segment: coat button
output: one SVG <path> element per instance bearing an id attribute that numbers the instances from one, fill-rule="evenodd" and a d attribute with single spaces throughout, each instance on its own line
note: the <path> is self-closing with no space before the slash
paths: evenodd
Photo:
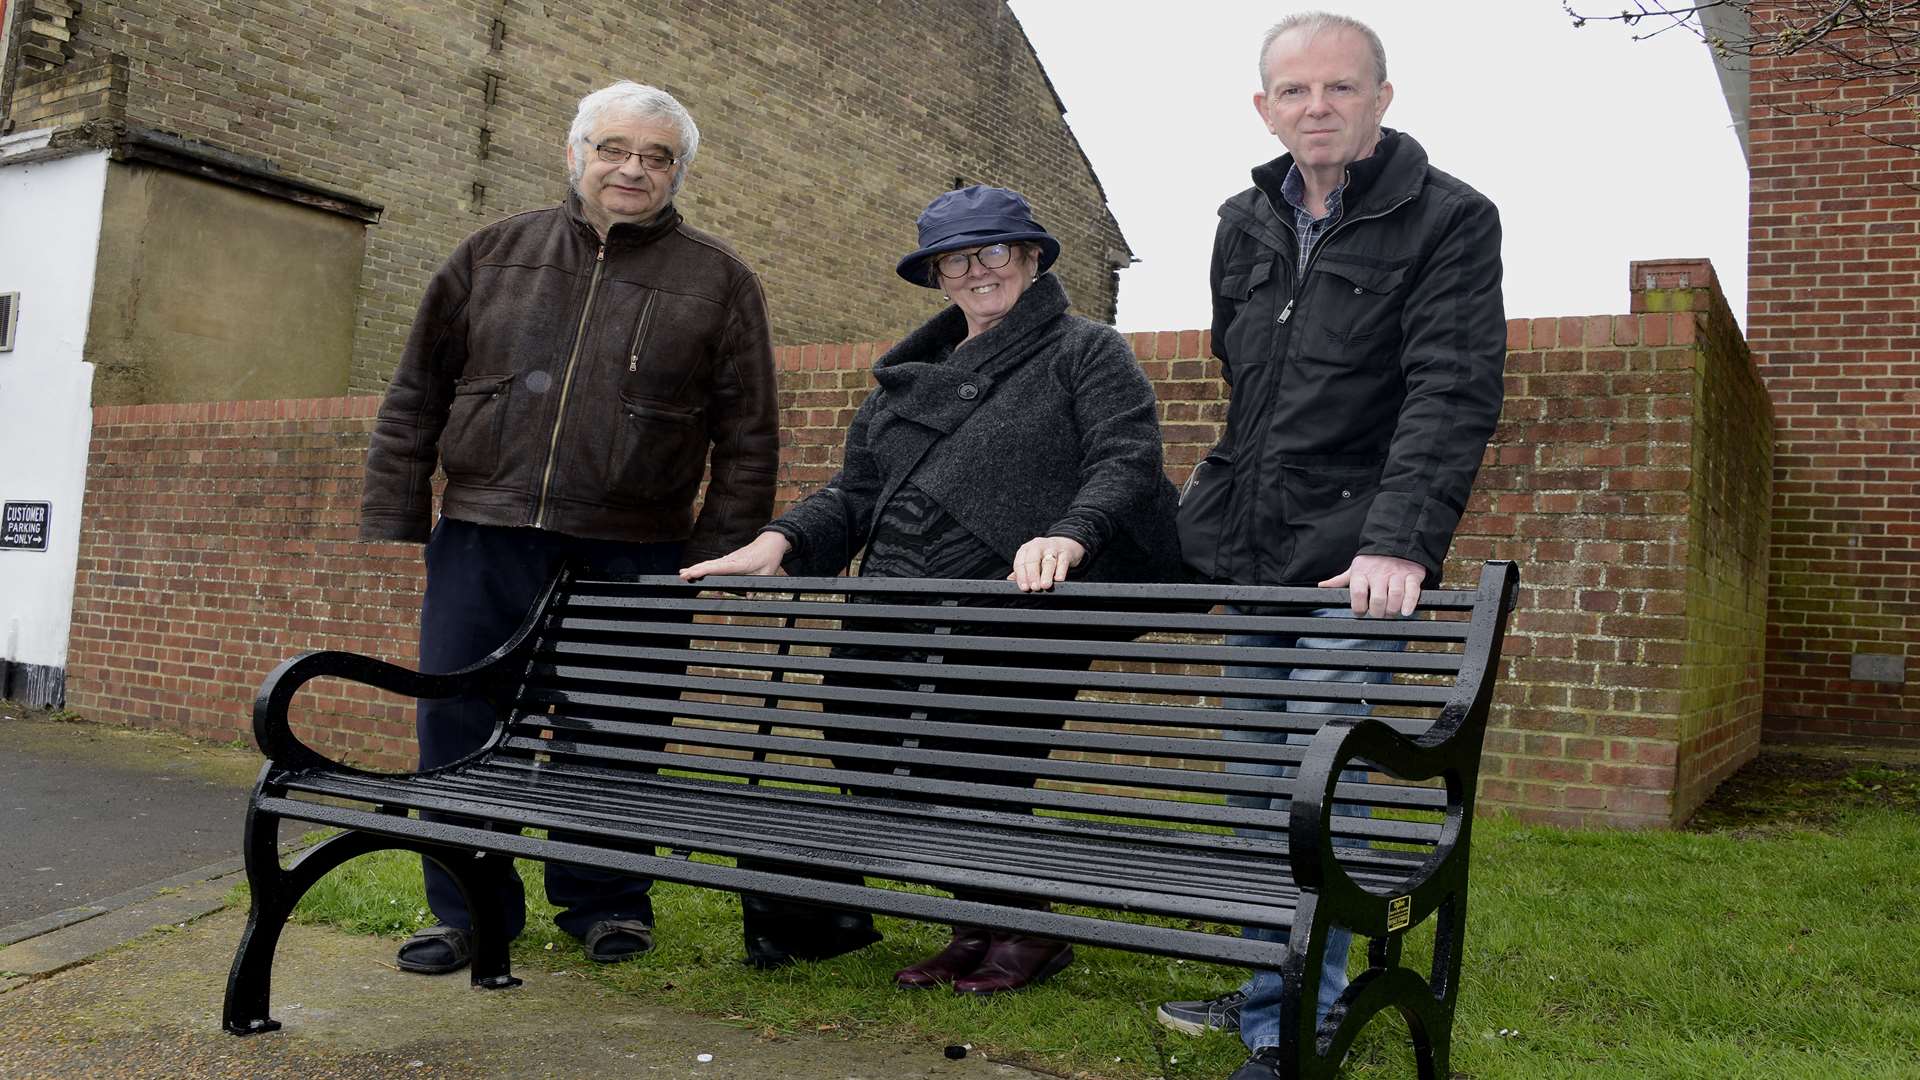
<path id="1" fill-rule="evenodd" d="M 1351 498 L 1351 491 L 1348 489 L 1343 489 L 1340 494 L 1342 499 Z"/>
<path id="2" fill-rule="evenodd" d="M 1357 285 L 1353 290 L 1354 294 L 1358 295 L 1363 293 L 1363 289 Z"/>
<path id="3" fill-rule="evenodd" d="M 978 396 L 978 389 L 973 383 L 964 383 L 958 389 L 957 393 L 961 399 L 970 401 L 974 399 Z"/>

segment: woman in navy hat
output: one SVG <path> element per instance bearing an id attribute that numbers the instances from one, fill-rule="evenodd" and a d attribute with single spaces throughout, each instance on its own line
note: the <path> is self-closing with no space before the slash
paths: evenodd
<path id="1" fill-rule="evenodd" d="M 1017 192 L 974 185 L 937 196 L 918 219 L 918 247 L 898 261 L 896 272 L 912 285 L 939 289 L 953 302 L 880 357 L 873 366 L 876 385 L 848 428 L 842 468 L 828 485 L 796 504 L 742 549 L 680 571 L 690 581 L 707 575 L 838 574 L 860 553 L 862 576 L 1008 579 L 1020 593 L 1045 590 L 1070 576 L 1123 580 L 1169 580 L 1179 576 L 1179 552 L 1172 523 L 1178 495 L 1164 475 L 1156 400 L 1126 341 L 1113 328 L 1068 313 L 1069 300 L 1051 268 L 1061 249 Z M 983 994 L 1017 989 L 1061 971 L 1073 958 L 1069 944 L 959 925 L 941 953 L 896 972 L 896 984 Z M 745 903 L 750 963 L 836 955 L 877 939 L 868 916 L 747 897 Z M 1005 777 L 948 769 L 930 775 L 1006 785 Z M 897 660 L 876 650 L 842 648 L 834 654 Z M 975 800 L 968 805 L 1025 810 L 1015 802 Z M 873 741 L 854 731 L 829 731 L 830 739 Z M 1032 717 L 1028 726 L 1059 727 L 1058 718 Z M 944 747 L 965 750 L 965 740 L 946 739 Z M 1003 726 L 1019 720 L 978 717 Z"/>

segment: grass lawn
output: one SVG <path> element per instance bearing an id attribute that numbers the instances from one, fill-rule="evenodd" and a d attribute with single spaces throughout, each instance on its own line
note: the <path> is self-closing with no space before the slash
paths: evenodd
<path id="1" fill-rule="evenodd" d="M 1920 764 L 1771 749 L 1718 794 L 1689 832 L 1570 832 L 1489 819 L 1476 824 L 1464 981 L 1454 1037 L 1454 1075 L 1486 1080 L 1554 1078 L 1920 1077 L 1920 914 Z M 1232 1035 L 1193 1039 L 1164 1031 L 1150 1019 L 1160 999 L 1208 997 L 1237 983 L 1238 970 L 1083 947 L 1075 965 L 1050 982 L 1022 993 L 984 1000 L 892 989 L 890 973 L 944 945 L 946 928 L 882 918 L 885 941 L 853 955 L 763 975 L 742 966 L 737 902 L 731 894 L 662 884 L 655 891 L 661 943 L 644 961 L 609 967 L 587 963 L 574 942 L 553 928 L 542 901 L 514 952 L 519 967 L 573 972 L 648 1000 L 734 1021 L 773 1037 L 800 1031 L 926 1044 L 970 1043 L 977 1053 L 1067 1076 L 1127 1080 L 1225 1077 L 1245 1056 Z M 397 938 L 428 922 L 414 859 L 384 852 L 343 866 L 309 894 L 296 918 Z M 1348 1061 L 1348 1076 L 1412 1077 L 1413 1065 L 1397 1015 L 1376 1018 Z M 538 864 L 520 864 L 531 896 L 540 896 Z"/>

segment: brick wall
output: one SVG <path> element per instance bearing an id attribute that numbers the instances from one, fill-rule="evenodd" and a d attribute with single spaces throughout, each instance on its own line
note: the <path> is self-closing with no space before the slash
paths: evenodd
<path id="1" fill-rule="evenodd" d="M 1765 712 L 1769 739 L 1869 739 L 1920 745 L 1920 325 L 1920 123 L 1911 88 L 1894 79 L 1823 82 L 1814 56 L 1753 59 L 1750 77 L 1750 300 L 1747 333 L 1778 417 Z M 1862 653 L 1905 668 L 1904 682 L 1882 683 L 1854 679 L 1853 659 Z M 1834 42 L 1843 50 L 1858 43 L 1844 36 Z M 1832 113 L 1865 109 L 1849 119 Z"/>
<path id="2" fill-rule="evenodd" d="M 1704 264 L 1635 264 L 1637 314 L 1511 322 L 1506 412 L 1455 545 L 1448 580 L 1471 581 L 1482 558 L 1518 559 L 1524 580 L 1485 761 L 1483 800 L 1541 819 L 1577 824 L 1662 825 L 1683 818 L 1720 777 L 1751 755 L 1757 741 L 1769 419 L 1765 400 Z M 304 648 L 347 648 L 404 662 L 412 658 L 421 574 L 417 547 L 353 543 L 362 459 L 376 398 L 370 396 L 312 401 L 97 408 L 67 681 L 70 706 L 91 716 L 226 740 L 245 730 L 252 691 L 273 664 Z M 834 471 L 845 426 L 870 386 L 869 366 L 887 343 L 781 348 L 782 505 L 822 484 Z M 1170 474 L 1180 481 L 1218 436 L 1225 399 L 1205 333 L 1132 334 L 1130 342 L 1161 397 Z M 407 704 L 341 685 L 316 685 L 300 727 L 314 743 L 361 760 L 400 764 L 412 754 Z M 1697 268 L 1683 287 L 1674 268 Z"/>
<path id="3" fill-rule="evenodd" d="M 1508 666 L 1482 775 L 1485 803 L 1523 808 L 1529 817 L 1567 824 L 1665 825 L 1683 820 L 1718 780 L 1752 755 L 1756 746 L 1764 595 L 1761 576 L 1737 577 L 1743 560 L 1751 564 L 1766 528 L 1765 499 L 1739 496 L 1765 488 L 1771 424 L 1753 371 L 1705 263 L 1634 263 L 1634 314 L 1510 322 L 1506 405 L 1450 560 L 1463 569 L 1484 558 L 1512 558 L 1522 565 L 1523 601 L 1510 628 Z M 1675 268 L 1698 268 L 1682 287 Z"/>
<path id="4" fill-rule="evenodd" d="M 867 340 L 899 333 L 933 312 L 936 298 L 893 277 L 893 260 L 912 248 L 917 211 L 957 180 L 1020 188 L 1065 247 L 1059 270 L 1081 311 L 1110 320 L 1118 287 L 1112 270 L 1130 257 L 1101 190 L 1019 25 L 1001 0 L 876 5 L 858 0 L 758 3 L 700 0 L 652 4 L 535 4 L 512 0 L 292 5 L 261 0 L 90 0 L 71 21 L 64 65 L 22 68 L 1 111 L 17 130 L 107 120 L 154 128 L 269 161 L 284 173 L 385 207 L 368 236 L 350 389 L 364 393 L 384 389 L 428 275 L 461 238 L 490 220 L 564 197 L 563 140 L 578 97 L 621 76 L 654 83 L 679 96 L 702 127 L 702 148 L 679 202 L 691 223 L 730 239 L 765 278 L 778 343 Z"/>
<path id="5" fill-rule="evenodd" d="M 403 544 L 364 545 L 356 541 L 361 470 L 379 398 L 343 398 L 96 408 L 68 664 L 68 706 L 90 717 L 222 741 L 250 732 L 252 695 L 272 666 L 302 650 L 336 647 L 409 664 L 414 658 L 421 583 L 420 548 Z M 413 758 L 410 702 L 379 698 L 365 689 L 329 680 L 302 697 L 302 733 L 314 743 L 353 760 L 394 764 Z"/>

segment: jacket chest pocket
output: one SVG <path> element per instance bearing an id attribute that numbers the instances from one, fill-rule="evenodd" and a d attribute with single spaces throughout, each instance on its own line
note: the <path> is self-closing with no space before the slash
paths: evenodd
<path id="1" fill-rule="evenodd" d="M 690 500 L 702 477 L 707 439 L 701 411 L 622 393 L 618 420 L 619 428 L 612 441 L 608 471 L 610 500 L 623 504 L 650 503 L 683 495 Z"/>
<path id="2" fill-rule="evenodd" d="M 440 458 L 447 475 L 491 475 L 498 461 L 512 374 L 465 376 L 456 380 L 440 442 Z"/>
<path id="3" fill-rule="evenodd" d="M 724 312 L 709 300 L 646 286 L 631 301 L 631 316 L 618 322 L 618 333 L 609 335 L 607 347 L 612 350 L 618 390 L 627 399 L 672 402 L 702 399 L 702 386 L 711 377 L 712 361 L 725 330 Z"/>
<path id="4" fill-rule="evenodd" d="M 1284 289 L 1268 288 L 1274 277 L 1274 260 L 1268 260 L 1242 265 L 1229 265 L 1222 277 L 1214 300 L 1217 328 L 1222 324 L 1221 316 L 1225 316 L 1226 354 L 1231 357 L 1234 371 L 1264 363 L 1270 355 L 1276 324 L 1276 296 L 1285 293 Z"/>
<path id="5" fill-rule="evenodd" d="M 1323 257 L 1314 269 L 1317 327 L 1302 336 L 1301 353 L 1307 358 L 1347 366 L 1384 366 L 1396 364 L 1407 266 L 1381 267 Z"/>
<path id="6" fill-rule="evenodd" d="M 1219 289 L 1219 296 L 1222 300 L 1233 303 L 1243 302 L 1271 278 L 1273 266 L 1270 260 L 1237 267 L 1229 267 L 1223 275 Z"/>
<path id="7" fill-rule="evenodd" d="M 659 295 L 657 291 L 649 290 L 641 304 L 639 314 L 635 321 L 625 358 L 625 370 L 629 373 L 636 373 L 639 367 L 640 359 L 647 345 L 648 336 Z"/>

